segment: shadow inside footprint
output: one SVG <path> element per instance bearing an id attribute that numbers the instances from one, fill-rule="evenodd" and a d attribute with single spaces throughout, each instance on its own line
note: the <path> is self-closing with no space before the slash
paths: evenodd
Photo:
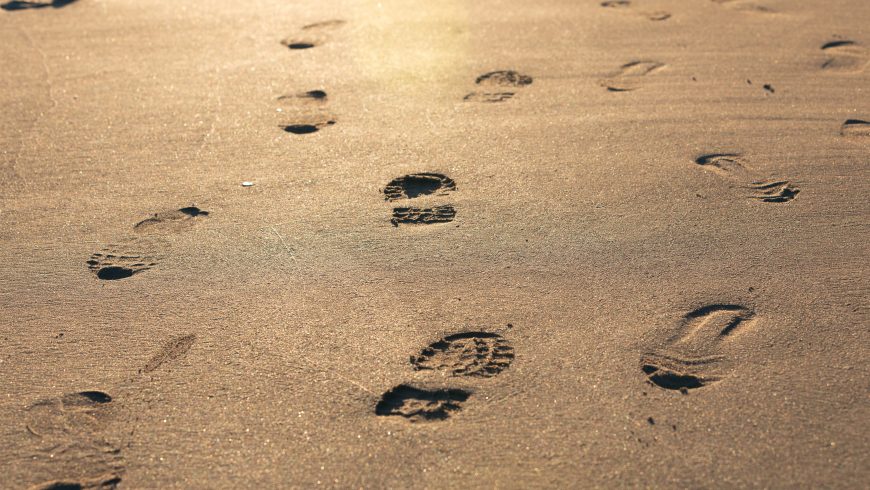
<path id="1" fill-rule="evenodd" d="M 421 196 L 434 194 L 445 195 L 449 192 L 456 190 L 456 184 L 452 179 L 443 174 L 427 172 L 422 172 L 399 177 L 394 179 L 387 184 L 383 190 L 386 201 L 393 201 L 403 199 L 411 199 Z"/>
<path id="2" fill-rule="evenodd" d="M 51 1 L 10 1 L 1 5 L 0 4 L 0 9 L 8 11 L 48 8 L 48 7 L 55 8 L 61 8 L 73 3 L 78 0 L 55 0 Z"/>
<path id="3" fill-rule="evenodd" d="M 447 419 L 451 413 L 462 409 L 462 404 L 470 397 L 471 392 L 459 389 L 442 389 L 432 390 L 420 389 L 407 385 L 402 384 L 393 388 L 385 393 L 374 409 L 377 416 L 399 416 L 409 419 L 414 422 L 419 421 L 430 421 Z"/>

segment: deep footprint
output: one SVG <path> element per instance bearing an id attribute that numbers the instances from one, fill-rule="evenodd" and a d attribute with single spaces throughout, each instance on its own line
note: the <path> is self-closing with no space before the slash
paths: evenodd
<path id="1" fill-rule="evenodd" d="M 99 279 L 112 281 L 129 278 L 136 274 L 147 271 L 158 264 L 146 255 L 117 253 L 112 250 L 105 250 L 100 252 L 92 254 L 87 263 L 89 268 Z"/>
<path id="2" fill-rule="evenodd" d="M 73 3 L 78 0 L 64 0 L 42 1 L 20 1 L 14 0 L 0 5 L 0 9 L 8 11 L 48 8 L 48 7 L 55 8 L 61 8 Z"/>
<path id="3" fill-rule="evenodd" d="M 452 179 L 442 174 L 436 173 L 425 172 L 406 175 L 394 179 L 387 184 L 383 190 L 386 201 L 394 201 L 402 199 L 410 199 L 426 195 L 445 195 L 450 192 L 456 190 L 456 184 Z"/>
<path id="4" fill-rule="evenodd" d="M 513 349 L 503 337 L 497 334 L 485 332 L 464 332 L 445 337 L 423 349 L 419 355 L 411 357 L 410 361 L 415 370 L 430 370 L 441 371 L 453 376 L 493 377 L 509 367 L 514 357 Z"/>
<path id="5" fill-rule="evenodd" d="M 444 389 L 432 390 L 420 389 L 407 385 L 402 384 L 393 388 L 385 393 L 374 409 L 377 416 L 401 416 L 414 422 L 425 421 L 445 420 L 454 412 L 461 410 L 463 403 L 470 397 L 471 392 L 459 389 Z"/>
<path id="6" fill-rule="evenodd" d="M 400 224 L 417 225 L 444 223 L 451 222 L 455 218 L 456 212 L 452 205 L 440 205 L 429 208 L 407 207 L 398 207 L 393 209 L 391 223 L 395 226 L 399 226 Z"/>

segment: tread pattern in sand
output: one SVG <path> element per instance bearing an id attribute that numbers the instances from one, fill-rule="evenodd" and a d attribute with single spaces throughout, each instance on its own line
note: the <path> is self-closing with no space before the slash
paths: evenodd
<path id="1" fill-rule="evenodd" d="M 100 280 L 119 280 L 129 278 L 135 275 L 150 269 L 158 264 L 154 258 L 146 254 L 123 251 L 118 251 L 114 247 L 110 247 L 98 252 L 92 254 L 87 262 L 88 267 Z"/>
<path id="2" fill-rule="evenodd" d="M 636 60 L 622 65 L 617 71 L 607 78 L 600 80 L 599 84 L 611 92 L 624 92 L 637 90 L 643 86 L 643 82 L 646 77 L 662 70 L 666 65 L 658 61 L 644 60 Z"/>
<path id="3" fill-rule="evenodd" d="M 410 361 L 415 370 L 434 370 L 453 376 L 492 377 L 497 375 L 510 366 L 514 356 L 513 350 L 508 341 L 500 335 L 493 333 L 476 331 L 459 333 L 447 336 L 431 344 L 422 350 L 419 355 L 411 357 Z"/>
<path id="4" fill-rule="evenodd" d="M 375 408 L 376 416 L 400 416 L 415 422 L 445 420 L 453 413 L 461 410 L 463 403 L 471 396 L 471 392 L 460 389 L 442 389 L 428 390 L 403 384 L 395 387 L 384 393 Z"/>
<path id="5" fill-rule="evenodd" d="M 801 190 L 788 181 L 758 181 L 750 184 L 749 188 L 753 190 L 754 194 L 749 197 L 766 203 L 785 203 L 794 199 Z"/>
<path id="6" fill-rule="evenodd" d="M 453 180 L 445 175 L 438 173 L 423 172 L 405 175 L 392 180 L 384 187 L 383 191 L 387 201 L 394 201 L 402 199 L 412 199 L 420 196 L 431 195 L 444 195 L 456 190 L 456 185 Z"/>
<path id="7" fill-rule="evenodd" d="M 394 226 L 405 225 L 417 225 L 445 223 L 453 221 L 456 215 L 456 211 L 452 205 L 439 205 L 431 207 L 397 207 L 393 209 L 391 222 Z"/>
<path id="8" fill-rule="evenodd" d="M 475 83 L 480 89 L 471 92 L 463 97 L 464 101 L 472 102 L 493 103 L 502 102 L 512 98 L 516 95 L 517 90 L 532 84 L 533 80 L 531 76 L 525 75 L 513 70 L 500 70 L 482 74 L 476 78 Z"/>
<path id="9" fill-rule="evenodd" d="M 685 314 L 677 335 L 669 339 L 665 348 L 641 355 L 641 369 L 650 384 L 669 390 L 678 390 L 685 393 L 691 390 L 710 385 L 724 378 L 721 370 L 727 367 L 728 361 L 721 351 L 721 344 L 730 340 L 749 325 L 755 322 L 755 314 L 752 309 L 738 304 L 710 304 Z"/>

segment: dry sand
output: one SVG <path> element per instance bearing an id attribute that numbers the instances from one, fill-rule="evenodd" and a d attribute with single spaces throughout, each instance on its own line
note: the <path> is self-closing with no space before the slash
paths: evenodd
<path id="1" fill-rule="evenodd" d="M 778 0 L 484 1 L 183 1 L 81 0 L 63 6 L 12 1 L 1 11 L 0 302 L 0 475 L 2 488 L 565 487 L 864 487 L 870 479 L 867 243 L 870 218 L 870 55 L 870 2 L 863 0 Z"/>

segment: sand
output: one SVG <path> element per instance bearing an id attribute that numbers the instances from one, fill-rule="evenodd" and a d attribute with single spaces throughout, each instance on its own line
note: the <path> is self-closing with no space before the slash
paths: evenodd
<path id="1" fill-rule="evenodd" d="M 0 12 L 0 142 L 0 380 L 0 488 L 562 488 L 667 487 L 860 488 L 870 481 L 867 240 L 870 223 L 870 3 L 860 0 L 759 0 L 503 1 L 153 2 L 83 0 L 44 6 L 18 1 Z"/>

